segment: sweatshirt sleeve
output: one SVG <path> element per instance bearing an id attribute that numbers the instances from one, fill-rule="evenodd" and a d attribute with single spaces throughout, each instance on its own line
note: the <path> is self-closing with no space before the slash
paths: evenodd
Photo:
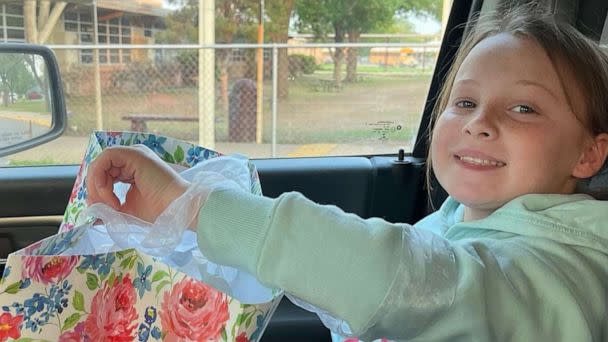
<path id="1" fill-rule="evenodd" d="M 409 280 L 411 287 L 428 287 L 430 281 L 441 286 L 434 288 L 432 307 L 436 310 L 448 307 L 453 299 L 452 281 L 454 261 L 453 254 L 443 239 L 437 236 L 422 238 L 410 225 L 392 224 L 380 219 L 362 219 L 355 215 L 346 213 L 334 206 L 325 206 L 316 204 L 297 193 L 287 193 L 276 199 L 262 198 L 236 190 L 217 190 L 211 193 L 199 216 L 199 246 L 210 260 L 243 269 L 253 274 L 263 283 L 283 289 L 294 296 L 325 310 L 347 322 L 354 335 L 360 335 L 367 331 L 372 333 L 395 300 L 404 300 L 414 306 L 420 306 L 420 298 L 416 296 L 395 298 L 389 296 L 402 284 L 404 275 L 415 277 Z M 427 258 L 434 263 L 434 267 L 425 270 L 426 274 L 406 271 L 405 266 L 418 264 Z M 417 317 L 426 316 L 422 311 Z M 405 248 L 411 245 L 417 248 Z"/>
<path id="2" fill-rule="evenodd" d="M 243 269 L 253 274 L 263 283 L 277 287 L 346 321 L 353 334 L 367 340 L 378 338 L 442 341 L 483 341 L 504 340 L 527 341 L 576 341 L 601 339 L 602 319 L 606 313 L 606 295 L 602 283 L 606 280 L 605 255 L 543 239 L 504 233 L 492 236 L 450 241 L 430 231 L 403 224 L 391 224 L 379 219 L 362 219 L 355 215 L 345 213 L 335 206 L 320 206 L 295 193 L 285 194 L 276 199 L 262 198 L 236 190 L 215 190 L 201 209 L 199 217 L 199 246 L 210 260 Z"/>

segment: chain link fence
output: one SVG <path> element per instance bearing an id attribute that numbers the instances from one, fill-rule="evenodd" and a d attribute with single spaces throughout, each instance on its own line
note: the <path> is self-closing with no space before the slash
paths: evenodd
<path id="1" fill-rule="evenodd" d="M 224 153 L 240 152 L 255 157 L 275 157 L 378 154 L 395 153 L 398 148 L 410 148 L 418 126 L 438 50 L 437 44 L 368 44 L 267 45 L 223 45 L 204 48 L 206 60 L 199 62 L 199 46 L 52 46 L 60 64 L 69 114 L 67 131 L 63 138 L 87 137 L 94 129 L 147 131 L 197 142 L 206 134 L 207 144 Z"/>

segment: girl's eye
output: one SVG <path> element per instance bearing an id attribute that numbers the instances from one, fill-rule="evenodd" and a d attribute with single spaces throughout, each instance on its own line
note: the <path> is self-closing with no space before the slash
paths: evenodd
<path id="1" fill-rule="evenodd" d="M 517 105 L 512 108 L 512 110 L 516 112 L 525 114 L 536 113 L 536 112 L 532 107 L 525 105 Z"/>
<path id="2" fill-rule="evenodd" d="M 467 100 L 463 100 L 456 102 L 456 106 L 462 108 L 475 108 L 475 103 L 471 101 Z"/>

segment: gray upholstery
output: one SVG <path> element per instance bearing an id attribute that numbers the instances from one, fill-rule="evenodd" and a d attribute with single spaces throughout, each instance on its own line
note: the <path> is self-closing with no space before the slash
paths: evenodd
<path id="1" fill-rule="evenodd" d="M 593 196 L 597 199 L 608 200 L 608 165 L 604 165 L 601 171 L 593 177 L 583 180 L 579 181 L 577 188 L 577 192 L 589 194 Z"/>

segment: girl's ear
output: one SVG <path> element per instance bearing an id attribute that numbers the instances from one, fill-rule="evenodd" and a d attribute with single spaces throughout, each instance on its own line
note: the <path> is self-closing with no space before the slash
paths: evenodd
<path id="1" fill-rule="evenodd" d="M 608 133 L 601 133 L 594 138 L 593 142 L 588 145 L 581 155 L 579 160 L 572 173 L 572 176 L 581 179 L 590 177 L 596 174 L 603 166 L 608 153 Z"/>

